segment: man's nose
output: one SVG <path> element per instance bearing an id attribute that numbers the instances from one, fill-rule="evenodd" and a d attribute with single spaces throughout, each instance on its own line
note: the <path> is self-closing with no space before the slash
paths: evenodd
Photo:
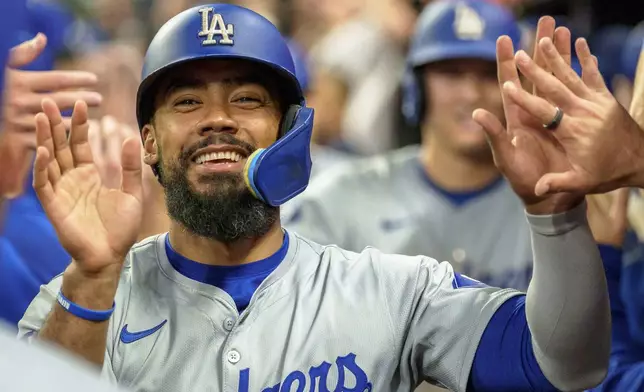
<path id="1" fill-rule="evenodd" d="M 223 107 L 216 107 L 210 109 L 199 125 L 199 130 L 200 134 L 213 133 L 229 133 L 233 134 L 237 132 L 239 127 L 237 121 L 235 121 Z"/>

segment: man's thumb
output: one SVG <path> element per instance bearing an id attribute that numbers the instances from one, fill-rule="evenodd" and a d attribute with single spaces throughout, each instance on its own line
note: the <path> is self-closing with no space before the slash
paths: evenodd
<path id="1" fill-rule="evenodd" d="M 12 48 L 10 54 L 8 64 L 9 67 L 16 68 L 24 67 L 34 61 L 43 51 L 47 43 L 47 37 L 42 33 L 38 33 L 33 39 L 24 42 Z"/>
<path id="2" fill-rule="evenodd" d="M 503 125 L 495 115 L 483 109 L 477 109 L 473 112 L 472 119 L 482 127 L 485 132 L 495 158 L 495 162 L 498 166 L 510 152 L 512 148 L 511 142 Z"/>
<path id="3" fill-rule="evenodd" d="M 583 184 L 580 183 L 576 177 L 574 171 L 569 171 L 562 173 L 549 173 L 542 176 L 537 182 L 535 186 L 535 195 L 538 196 L 563 192 L 578 192 L 583 189 Z"/>

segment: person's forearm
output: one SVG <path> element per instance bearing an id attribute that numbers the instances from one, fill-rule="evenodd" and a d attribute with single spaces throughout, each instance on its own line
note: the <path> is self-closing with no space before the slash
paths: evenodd
<path id="1" fill-rule="evenodd" d="M 38 336 L 41 339 L 53 342 L 97 365 L 102 366 L 105 354 L 106 342 L 109 320 L 97 322 L 85 320 L 74 315 L 63 308 L 60 304 L 56 302 Z M 69 300 L 82 307 L 97 311 L 112 309 L 119 278 L 120 271 L 115 271 L 91 277 L 84 276 L 72 266 L 63 274 L 62 292 Z"/>
<path id="2" fill-rule="evenodd" d="M 544 374 L 555 387 L 564 390 L 574 390 L 587 389 L 599 384 L 606 374 L 610 352 L 610 312 L 605 275 L 598 249 L 586 220 L 586 204 L 584 203 L 572 210 L 561 214 L 546 216 L 528 215 L 532 231 L 534 262 L 533 277 L 528 289 L 526 301 L 526 315 L 532 336 L 535 355 Z"/>

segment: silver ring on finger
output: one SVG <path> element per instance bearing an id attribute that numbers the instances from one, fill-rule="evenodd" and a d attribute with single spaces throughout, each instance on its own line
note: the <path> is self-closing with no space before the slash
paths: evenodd
<path id="1" fill-rule="evenodd" d="M 564 112 L 558 107 L 556 107 L 556 112 L 553 118 L 549 123 L 545 124 L 543 124 L 543 127 L 548 130 L 555 130 L 560 124 L 561 123 L 564 116 Z"/>

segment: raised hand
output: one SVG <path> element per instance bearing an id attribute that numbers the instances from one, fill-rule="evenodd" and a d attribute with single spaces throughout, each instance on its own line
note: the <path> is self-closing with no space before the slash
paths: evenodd
<path id="1" fill-rule="evenodd" d="M 543 197 L 535 195 L 534 190 L 537 183 L 544 174 L 568 170 L 570 166 L 555 137 L 543 129 L 543 123 L 525 110 L 511 98 L 517 91 L 539 100 L 537 93 L 540 87 L 536 89 L 534 95 L 529 93 L 522 88 L 517 69 L 512 41 L 508 36 L 502 36 L 497 42 L 497 63 L 499 84 L 502 90 L 506 124 L 488 111 L 477 109 L 472 116 L 486 131 L 493 151 L 496 165 L 507 178 L 517 195 L 522 198 L 529 212 L 537 214 L 547 214 L 567 210 L 580 202 L 584 196 L 580 194 L 558 194 L 551 197 Z M 562 53 L 570 53 L 570 32 L 566 29 L 554 29 L 554 19 L 542 19 L 538 26 L 537 37 L 556 37 L 557 48 Z M 526 56 L 524 52 L 518 52 Z"/>
<path id="2" fill-rule="evenodd" d="M 61 110 L 71 109 L 78 100 L 84 100 L 88 106 L 95 106 L 101 104 L 102 96 L 96 92 L 86 90 L 95 86 L 97 82 L 96 74 L 80 71 L 25 71 L 18 69 L 31 63 L 42 53 L 46 46 L 47 40 L 43 34 L 38 34 L 36 37 L 13 48 L 10 55 L 6 72 L 6 100 L 4 114 L 4 131 L 11 131 L 33 133 L 35 129 L 34 115 L 40 111 L 42 98 L 49 98 L 54 101 Z M 69 125 L 70 119 L 66 118 L 65 123 Z M 35 147 L 35 137 L 31 145 Z"/>
<path id="3" fill-rule="evenodd" d="M 543 95 L 542 99 L 510 84 L 504 85 L 504 95 L 512 105 L 531 115 L 535 123 L 547 124 L 554 118 L 557 106 L 564 112 L 563 118 L 558 126 L 552 130 L 541 129 L 541 139 L 551 139 L 565 158 L 559 166 L 549 167 L 535 185 L 534 194 L 538 196 L 560 192 L 591 193 L 601 193 L 627 186 L 644 186 L 644 135 L 635 121 L 609 92 L 598 69 L 597 61 L 591 53 L 587 43 L 584 39 L 577 40 L 575 48 L 583 70 L 582 77 L 578 76 L 549 37 L 542 37 L 537 46 L 547 66 L 546 70 L 522 52 L 516 54 L 516 63 L 519 69 Z"/>
<path id="4" fill-rule="evenodd" d="M 142 204 L 141 143 L 136 136 L 129 138 L 123 142 L 121 160 L 121 189 L 110 189 L 105 186 L 93 157 L 88 138 L 89 123 L 86 104 L 81 101 L 76 103 L 71 121 L 71 132 L 68 139 L 60 110 L 52 99 L 45 99 L 42 103 L 43 113 L 36 115 L 37 141 L 38 145 L 34 170 L 34 188 L 46 213 L 54 227 L 63 246 L 73 258 L 73 267 L 89 274 L 97 274 L 112 266 L 119 267 L 130 248 L 136 240 L 142 217 Z"/>
<path id="5" fill-rule="evenodd" d="M 72 71 L 25 71 L 18 69 L 31 63 L 42 53 L 47 43 L 46 37 L 42 34 L 11 49 L 8 65 L 5 71 L 6 81 L 2 110 L 2 123 L 0 127 L 0 165 L 3 169 L 0 175 L 0 195 L 10 197 L 20 194 L 33 157 L 33 151 L 36 147 L 35 124 L 34 116 L 40 111 L 41 100 L 45 97 L 49 97 L 62 109 L 70 109 L 77 100 L 84 100 L 88 105 L 93 106 L 100 104 L 102 99 L 101 95 L 92 91 L 85 91 L 97 83 L 96 75 L 88 72 Z M 68 127 L 71 119 L 64 119 Z"/>

